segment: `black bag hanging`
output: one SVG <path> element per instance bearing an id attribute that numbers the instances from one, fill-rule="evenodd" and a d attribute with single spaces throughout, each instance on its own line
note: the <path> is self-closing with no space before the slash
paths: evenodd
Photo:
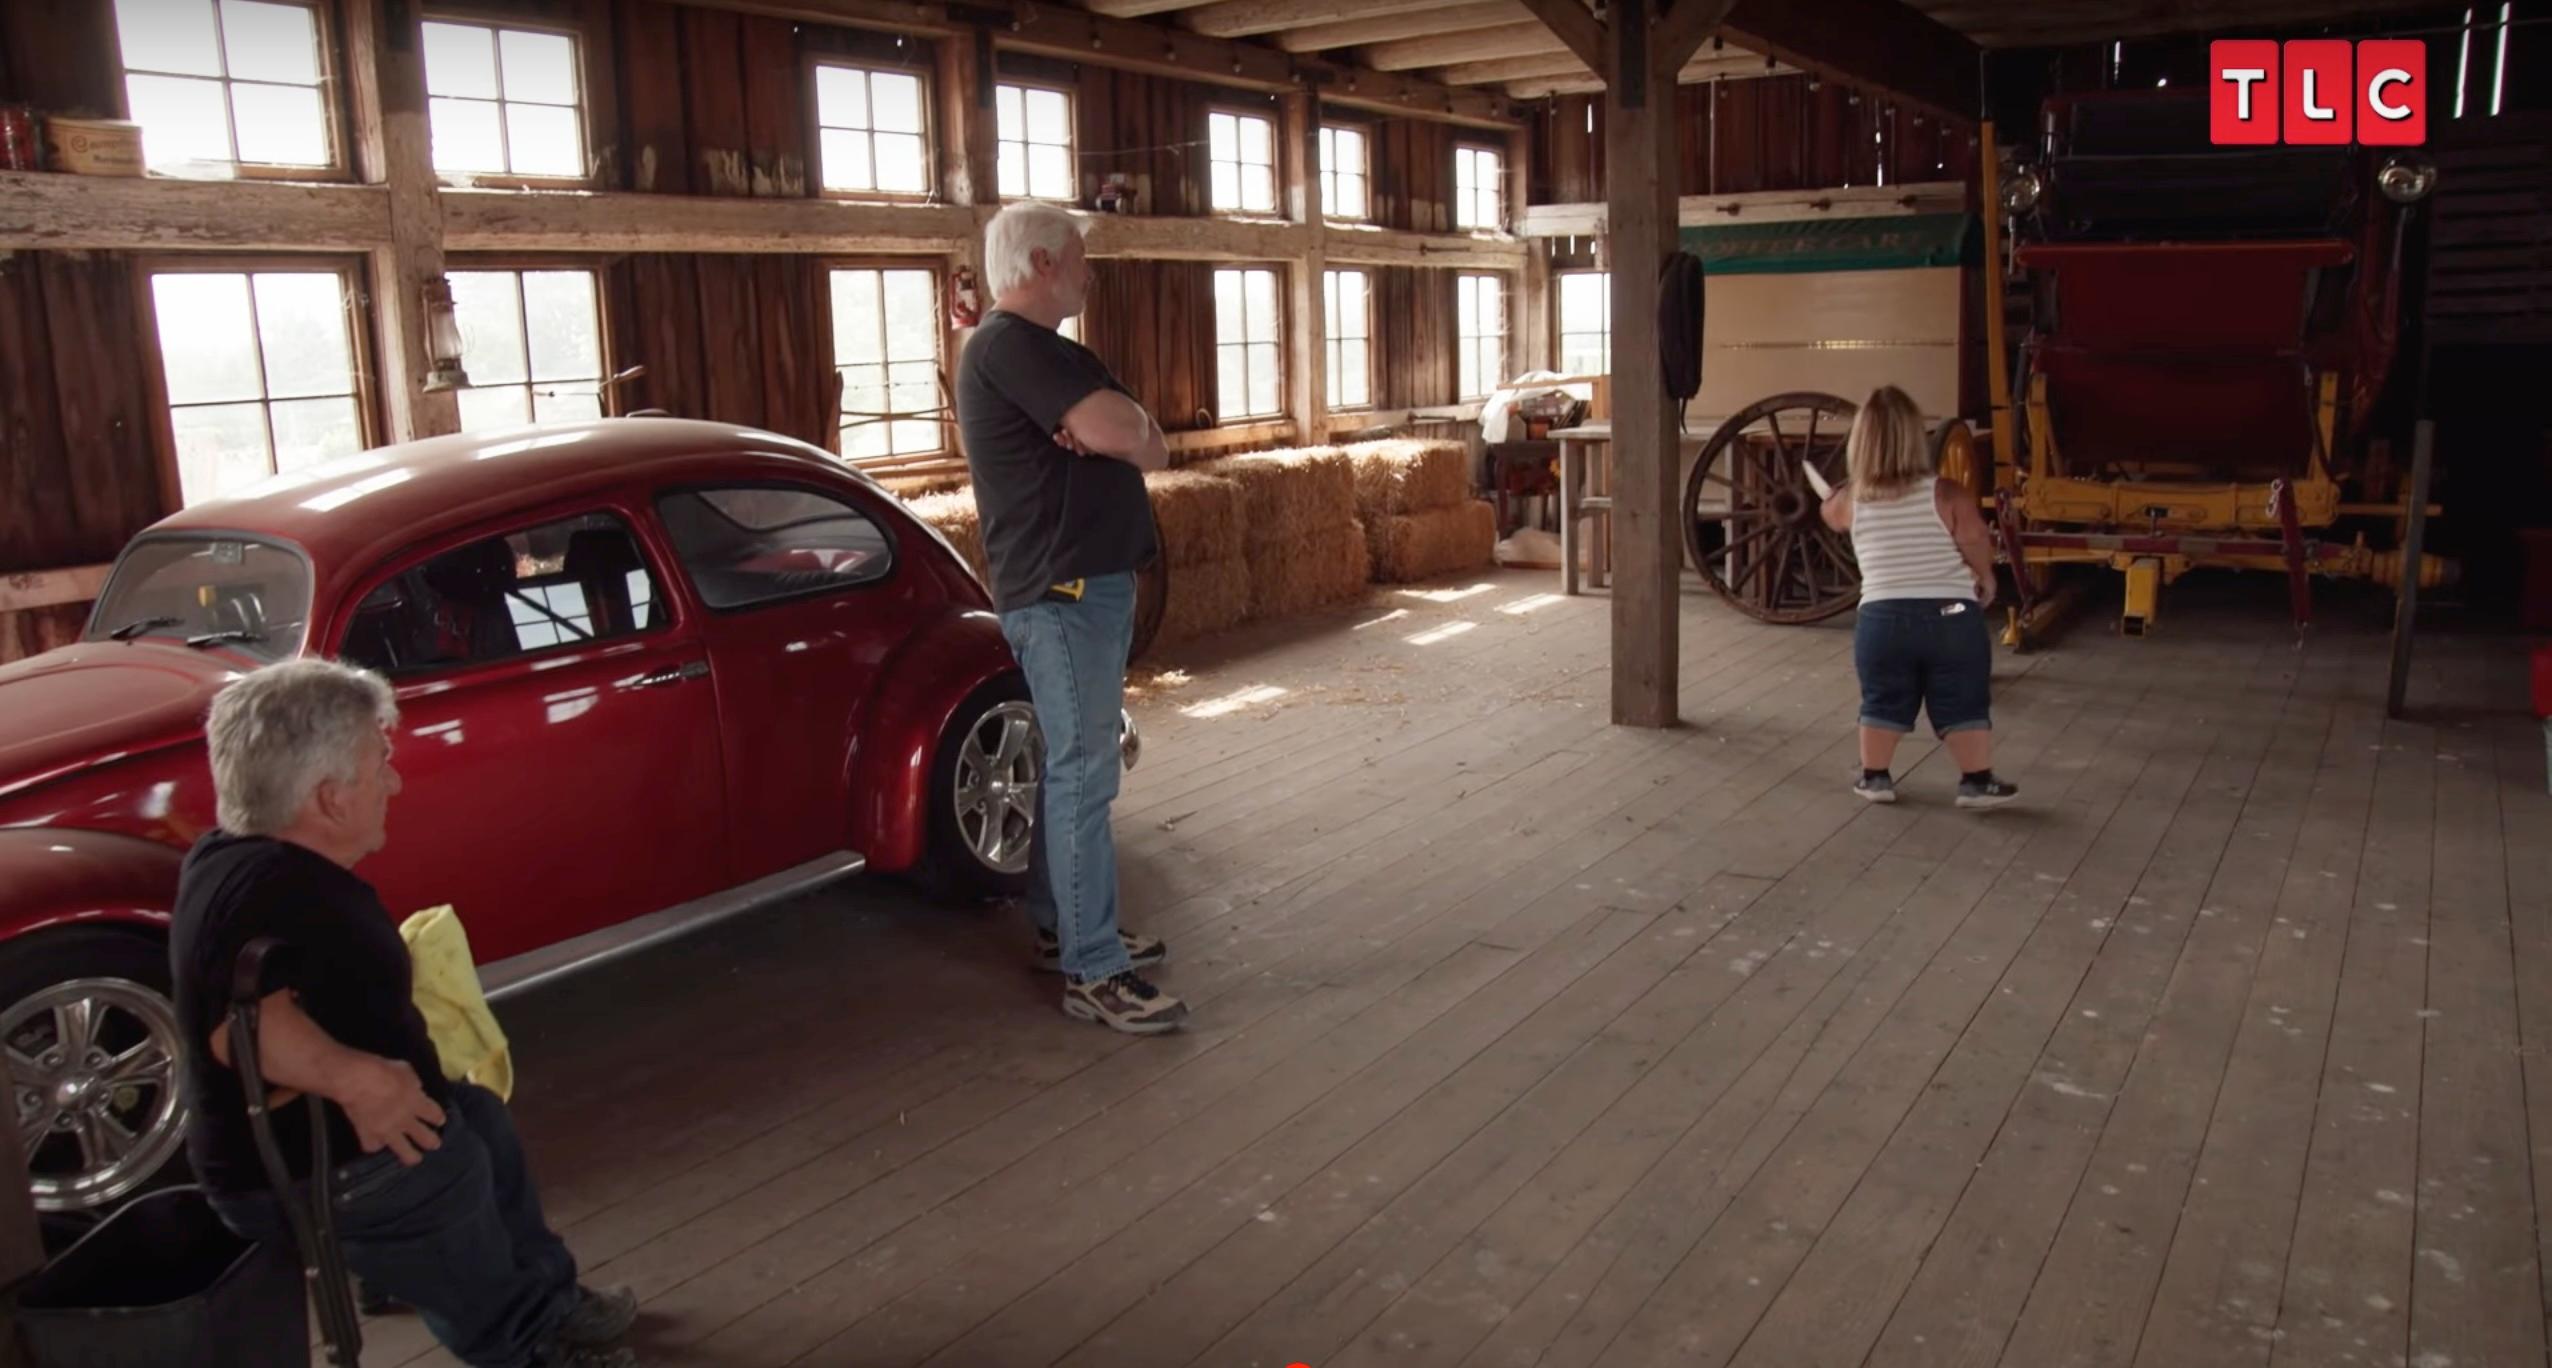
<path id="1" fill-rule="evenodd" d="M 1662 379 L 1666 392 L 1677 402 L 1679 427 L 1685 406 L 1699 391 L 1702 375 L 1702 342 L 1706 307 L 1705 270 L 1702 260 L 1691 252 L 1679 251 L 1670 254 L 1661 268 L 1657 321 Z"/>

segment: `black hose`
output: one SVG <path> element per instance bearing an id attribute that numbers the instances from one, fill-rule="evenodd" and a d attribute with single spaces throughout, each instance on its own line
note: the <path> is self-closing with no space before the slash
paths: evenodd
<path id="1" fill-rule="evenodd" d="M 1669 255 L 1660 271 L 1657 321 L 1662 379 L 1666 393 L 1677 402 L 1679 429 L 1688 402 L 1699 392 L 1702 376 L 1702 352 L 1706 306 L 1705 271 L 1702 259 L 1690 252 L 1678 251 Z"/>

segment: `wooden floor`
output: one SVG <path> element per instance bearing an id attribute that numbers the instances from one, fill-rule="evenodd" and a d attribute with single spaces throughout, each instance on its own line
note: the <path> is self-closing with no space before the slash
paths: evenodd
<path id="1" fill-rule="evenodd" d="M 1118 811 L 1128 920 L 1172 941 L 1168 982 L 1197 1012 L 1183 1035 L 1135 1042 L 1063 1018 L 1010 917 L 932 908 L 885 881 L 829 892 L 509 1005 L 522 1082 L 517 1107 L 552 1214 L 596 1279 L 639 1288 L 649 1364 L 1129 1368 L 1598 1365 L 2471 1368 L 2545 1364 L 2545 1208 L 2552 1190 L 2552 811 L 2515 639 L 2446 635 L 2425 644 L 2414 721 L 2382 717 L 2383 630 L 2361 600 L 2295 646 L 2274 580 L 2176 587 L 2157 636 L 2121 640 L 2095 619 L 2043 654 L 1998 657 L 1998 765 L 2028 801 L 1987 817 L 1953 810 L 1949 758 L 1923 739 L 1899 761 L 1906 802 L 1873 809 L 1849 794 L 1855 697 L 1848 625 L 1761 627 L 1696 594 L 1684 612 L 1683 729 L 1661 734 L 1606 726 L 1605 598 L 1557 599 L 1549 575 L 1503 575 L 1222 641 L 1143 693 L 1148 749 Z M 412 1318 L 374 1322 L 367 1363 L 441 1362 Z"/>

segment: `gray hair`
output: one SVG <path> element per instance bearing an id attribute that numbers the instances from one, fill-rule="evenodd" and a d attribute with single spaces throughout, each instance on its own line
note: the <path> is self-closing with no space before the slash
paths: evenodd
<path id="1" fill-rule="evenodd" d="M 1035 276 L 1033 253 L 1041 249 L 1058 261 L 1072 240 L 1085 232 L 1083 220 L 1051 204 L 1023 201 L 1007 205 L 989 222 L 985 232 L 985 279 L 994 300 L 1027 283 Z"/>
<path id="2" fill-rule="evenodd" d="M 298 659 L 259 669 L 224 686 L 211 705 L 207 735 L 221 828 L 235 835 L 273 835 L 290 827 L 318 785 L 327 780 L 349 782 L 355 777 L 363 738 L 395 725 L 399 714 L 391 686 L 377 674 L 323 659 Z"/>

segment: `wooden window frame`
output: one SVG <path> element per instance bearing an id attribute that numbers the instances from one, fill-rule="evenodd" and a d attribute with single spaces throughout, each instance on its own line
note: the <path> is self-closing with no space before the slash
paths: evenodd
<path id="1" fill-rule="evenodd" d="M 1609 271 L 1600 268 L 1586 267 L 1553 272 L 1549 313 L 1553 364 L 1564 369 L 1567 352 L 1566 338 L 1573 334 L 1566 326 L 1564 282 L 1571 277 L 1586 277 L 1609 278 Z M 1602 335 L 1606 367 L 1610 365 L 1611 345 L 1608 293 L 1606 328 Z M 1580 332 L 1574 335 L 1590 335 Z"/>
<path id="2" fill-rule="evenodd" d="M 808 185 L 810 197 L 842 202 L 924 204 L 940 202 L 940 156 L 934 72 L 926 66 L 900 67 L 874 59 L 834 52 L 808 52 L 801 64 L 809 172 Z M 826 128 L 821 111 L 818 72 L 826 67 L 876 74 L 907 76 L 919 81 L 923 190 L 916 192 L 873 190 L 834 190 L 824 184 L 823 134 Z M 871 128 L 863 130 L 871 139 L 871 166 L 874 173 L 874 102 L 871 98 Z"/>
<path id="3" fill-rule="evenodd" d="M 1337 331 L 1335 301 L 1330 298 L 1327 277 L 1350 274 L 1361 276 L 1364 281 L 1364 312 L 1362 335 L 1353 339 L 1364 342 L 1366 353 L 1364 402 L 1357 404 L 1339 403 L 1333 386 L 1328 395 L 1330 413 L 1359 413 L 1375 409 L 1379 374 L 1378 353 L 1373 334 L 1377 274 L 1372 268 L 1361 266 L 1324 267 L 1323 295 L 1325 328 L 1323 339 L 1323 361 L 1326 366 L 1331 348 L 1339 348 L 1350 339 Z"/>
<path id="4" fill-rule="evenodd" d="M 242 180 L 350 183 L 356 180 L 354 121 L 349 101 L 350 83 L 341 67 L 342 28 L 331 0 L 274 0 L 279 3 L 300 5 L 315 15 L 319 73 L 318 90 L 330 155 L 327 166 L 302 166 L 228 161 L 235 177 Z M 117 118 L 133 120 L 129 79 L 135 72 L 122 53 L 120 23 L 109 0 L 104 22 L 113 51 Z M 217 78 L 144 69 L 139 74 L 212 81 L 222 87 L 225 118 L 229 121 L 231 145 L 236 153 L 236 115 L 231 103 L 228 53 L 218 53 L 225 74 Z M 206 0 L 214 9 L 217 36 L 221 32 L 218 0 Z"/>
<path id="5" fill-rule="evenodd" d="M 333 272 L 339 275 L 354 311 L 348 326 L 361 451 L 383 444 L 386 431 L 379 414 L 380 385 L 376 368 L 373 263 L 363 255 L 343 253 L 217 255 L 204 253 L 158 253 L 135 255 L 130 267 L 138 308 L 146 311 L 150 323 L 142 339 L 144 394 L 153 414 L 152 431 L 163 505 L 172 512 L 187 507 L 174 432 L 174 408 L 169 396 L 153 276 L 165 274 L 236 274 Z M 273 457 L 271 423 L 269 415 L 269 459 Z M 261 395 L 259 403 L 270 406 L 274 399 Z M 263 354 L 259 368 L 263 387 Z"/>
<path id="6" fill-rule="evenodd" d="M 1454 331 L 1456 342 L 1455 390 L 1457 403 L 1487 398 L 1502 384 L 1512 348 L 1513 333 L 1512 306 L 1513 284 L 1505 274 L 1492 271 L 1460 271 L 1455 274 Z M 1496 332 L 1462 333 L 1459 308 L 1462 282 L 1475 279 L 1494 282 L 1497 287 L 1500 312 L 1499 327 Z M 1475 344 L 1491 337 L 1498 339 L 1499 355 L 1498 373 L 1482 375 L 1484 389 L 1466 393 L 1461 384 L 1461 360 Z"/>
<path id="7" fill-rule="evenodd" d="M 576 176 L 530 175 L 514 172 L 434 171 L 439 184 L 491 190 L 520 190 L 597 188 L 602 172 L 595 151 L 598 110 L 604 106 L 597 98 L 597 67 L 590 52 L 596 38 L 586 27 L 564 22 L 543 22 L 502 10 L 440 5 L 422 10 L 419 23 L 444 23 L 484 28 L 500 32 L 507 30 L 563 37 L 569 40 L 574 57 L 580 156 L 585 169 Z M 499 95 L 492 101 L 461 97 L 499 106 L 500 130 L 506 128 L 504 106 L 511 102 L 503 96 L 501 42 L 498 51 Z M 432 131 L 430 73 L 425 73 L 421 72 L 428 84 L 427 113 L 429 160 Z M 511 160 L 511 139 L 507 140 L 507 157 Z"/>
<path id="8" fill-rule="evenodd" d="M 1216 262 L 1211 265 L 1212 272 L 1235 271 L 1243 274 L 1242 291 L 1244 311 L 1247 305 L 1247 272 L 1264 271 L 1274 276 L 1275 325 L 1273 342 L 1256 343 L 1246 340 L 1246 316 L 1243 321 L 1244 340 L 1235 344 L 1221 341 L 1219 305 L 1214 312 L 1215 404 L 1213 412 L 1216 428 L 1284 420 L 1290 416 L 1287 410 L 1291 382 L 1288 340 L 1292 323 L 1286 272 L 1299 264 L 1282 261 L 1254 261 L 1250 262 Z M 1239 348 L 1245 355 L 1251 346 L 1270 346 L 1277 364 L 1272 410 L 1235 414 L 1223 412 L 1220 405 L 1223 355 L 1227 348 Z M 1247 380 L 1244 371 L 1243 387 L 1246 394 Z"/>
<path id="9" fill-rule="evenodd" d="M 1316 177 L 1320 216 L 1327 221 L 1355 224 L 1375 223 L 1375 178 L 1373 173 L 1376 130 L 1371 126 L 1360 122 L 1343 120 L 1336 122 L 1323 122 L 1319 130 L 1324 137 L 1334 132 L 1352 134 L 1362 141 L 1364 153 L 1363 169 L 1355 175 L 1363 184 L 1364 209 L 1360 214 L 1344 215 L 1331 212 L 1329 189 L 1339 174 L 1330 164 L 1329 149 L 1323 146 Z"/>
<path id="10" fill-rule="evenodd" d="M 1081 202 L 1078 136 L 1078 97 L 1076 88 L 1059 82 L 1000 77 L 995 80 L 995 196 L 1002 202 L 1024 201 L 1075 207 Z M 998 125 L 998 91 L 1005 87 L 1059 95 L 1066 103 L 1067 116 L 1064 148 L 1072 184 L 1071 194 L 1063 197 L 1039 196 L 1032 191 L 1015 196 L 1000 193 L 998 174 L 1000 148 L 1008 141 L 1000 137 Z M 1026 169 L 1026 149 L 1040 144 L 1022 142 L 1023 172 L 1033 186 L 1033 173 Z M 1025 106 L 1023 93 L 1023 118 Z"/>
<path id="11" fill-rule="evenodd" d="M 1262 221 L 1279 221 L 1284 210 L 1286 192 L 1285 169 L 1286 150 L 1282 145 L 1281 123 L 1273 113 L 1238 105 L 1214 104 L 1206 109 L 1207 124 L 1205 189 L 1209 214 L 1214 217 Z M 1213 204 L 1213 168 L 1215 164 L 1210 138 L 1211 120 L 1217 114 L 1241 120 L 1255 120 L 1268 125 L 1270 157 L 1268 165 L 1271 206 L 1263 211 L 1244 207 L 1228 208 Z M 1254 164 L 1235 160 L 1234 165 L 1245 168 Z"/>
<path id="12" fill-rule="evenodd" d="M 613 307 L 612 273 L 608 263 L 593 258 L 559 254 L 523 253 L 486 253 L 447 256 L 445 274 L 475 272 L 578 271 L 591 275 L 595 284 L 595 312 L 602 365 L 600 407 L 604 417 L 623 416 L 618 402 L 619 389 L 608 382 L 621 366 L 614 352 L 616 313 Z"/>
<path id="13" fill-rule="evenodd" d="M 935 420 L 941 432 L 940 446 L 932 450 L 854 458 L 845 451 L 845 413 L 836 411 L 829 437 L 831 452 L 846 464 L 883 480 L 918 473 L 931 473 L 948 462 L 964 462 L 955 422 L 950 337 L 943 309 L 950 264 L 942 257 L 858 255 L 818 257 L 816 264 L 823 278 L 816 302 L 827 370 L 838 378 L 845 366 L 833 353 L 834 324 L 831 275 L 838 271 L 925 271 L 931 276 L 933 309 L 934 380 L 950 412 Z M 889 371 L 896 362 L 885 361 Z"/>
<path id="14" fill-rule="evenodd" d="M 1454 145 L 1451 171 L 1454 179 L 1453 231 L 1505 233 L 1512 206 L 1508 203 L 1506 149 L 1475 141 L 1457 140 Z M 1465 153 L 1494 157 L 1498 171 L 1488 192 L 1494 194 L 1497 210 L 1492 223 L 1464 225 L 1461 220 L 1464 198 L 1461 186 L 1461 165 Z"/>

